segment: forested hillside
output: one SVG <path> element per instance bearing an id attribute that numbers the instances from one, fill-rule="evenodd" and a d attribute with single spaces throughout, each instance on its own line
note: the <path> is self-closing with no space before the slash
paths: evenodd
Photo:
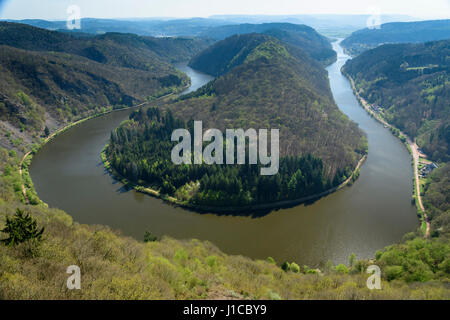
<path id="1" fill-rule="evenodd" d="M 52 51 L 63 52 L 82 56 L 95 61 L 118 66 L 148 70 L 151 64 L 161 64 L 157 59 L 172 62 L 185 61 L 211 44 L 212 40 L 173 37 L 167 38 L 159 38 L 140 36 L 129 33 L 108 33 L 100 35 L 80 36 L 76 33 L 72 34 L 53 31 L 38 28 L 23 24 L 0 22 L 0 45 L 6 45 L 26 50 L 39 51 Z"/>
<path id="2" fill-rule="evenodd" d="M 264 23 L 262 24 L 246 24 L 219 26 L 214 28 L 211 28 L 201 34 L 203 37 L 222 40 L 231 36 L 255 33 L 268 35 L 274 37 L 283 42 L 292 46 L 298 47 L 302 49 L 314 59 L 325 65 L 329 64 L 336 59 L 336 54 L 332 49 L 331 45 L 327 38 L 323 36 L 310 27 L 305 25 L 292 24 L 288 23 Z"/>
<path id="3" fill-rule="evenodd" d="M 379 106 L 379 111 L 385 119 L 412 137 L 417 138 L 417 142 L 434 161 L 449 161 L 450 131 L 450 63 L 450 40 L 419 44 L 409 44 L 387 45 L 365 52 L 359 56 L 347 62 L 343 69 L 356 81 L 356 88 L 365 99 L 372 104 Z"/>
<path id="4" fill-rule="evenodd" d="M 424 189 L 425 196 L 424 197 L 425 206 L 429 217 L 430 217 L 432 224 L 431 228 L 433 237 L 438 237 L 449 240 L 450 238 L 450 164 L 447 163 L 433 172 L 430 177 L 429 177 Z"/>
<path id="5" fill-rule="evenodd" d="M 429 246 L 442 245 L 449 249 L 450 201 L 449 149 L 450 143 L 450 85 L 449 72 L 450 40 L 417 44 L 407 44 L 385 45 L 363 53 L 359 56 L 347 62 L 343 70 L 355 80 L 355 86 L 362 97 L 372 104 L 375 112 L 414 139 L 428 156 L 432 160 L 438 162 L 440 167 L 432 172 L 425 180 L 421 191 L 425 208 L 431 227 L 431 238 Z M 405 252 L 425 251 L 424 247 L 418 246 L 415 242 L 420 240 L 416 239 L 403 245 L 390 247 L 385 254 L 377 254 L 377 260 L 386 261 L 392 265 L 386 269 L 387 277 L 391 279 L 408 279 L 412 276 L 404 271 L 409 269 L 408 262 L 398 257 Z M 421 263 L 415 265 L 424 270 L 413 278 L 421 277 L 428 278 L 432 275 Z M 448 252 L 447 257 L 442 266 L 447 274 L 450 270 L 448 266 Z"/>
<path id="6" fill-rule="evenodd" d="M 88 37 L 79 37 L 20 24 L 0 22 L 0 120 L 4 121 L 0 127 L 3 135 L 8 137 L 0 140 L 3 146 L 14 147 L 24 142 L 37 141 L 41 135 L 45 135 L 46 127 L 53 129 L 65 123 L 107 110 L 128 106 L 179 90 L 188 84 L 189 79 L 168 63 L 186 60 L 208 45 L 210 41 L 189 39 L 141 37 L 129 34 L 110 34 Z"/>
<path id="7" fill-rule="evenodd" d="M 295 199 L 316 194 L 335 186 L 346 180 L 367 150 L 367 142 L 358 127 L 339 111 L 331 96 L 326 72 L 320 65 L 299 49 L 282 43 L 273 37 L 253 34 L 229 37 L 195 59 L 197 64 L 222 75 L 213 82 L 165 107 L 172 111 L 174 116 L 150 109 L 146 112 L 138 112 L 129 117 L 132 121 L 124 124 L 113 134 L 107 152 L 111 164 L 122 175 L 135 182 L 143 183 L 168 194 L 195 204 L 218 206 L 234 205 L 239 206 Z M 170 134 L 177 126 L 190 129 L 192 124 L 188 119 L 202 120 L 204 128 L 217 128 L 223 131 L 228 128 L 280 129 L 280 175 L 260 178 L 258 170 L 249 166 L 194 166 L 190 168 L 174 166 L 170 159 L 170 151 L 174 144 L 170 140 Z M 192 184 L 196 185 L 194 192 Z"/>
<path id="8" fill-rule="evenodd" d="M 450 39 L 450 20 L 434 20 L 430 21 L 406 22 L 399 22 L 382 24 L 380 28 L 364 29 L 356 31 L 342 42 L 342 46 L 352 55 L 357 55 L 365 51 L 376 47 L 383 44 L 406 43 L 415 43 Z"/>

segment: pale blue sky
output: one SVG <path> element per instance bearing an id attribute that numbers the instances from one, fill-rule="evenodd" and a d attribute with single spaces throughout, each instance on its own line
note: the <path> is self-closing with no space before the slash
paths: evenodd
<path id="1" fill-rule="evenodd" d="M 0 0 L 0 18 L 15 19 L 37 18 L 51 20 L 67 18 L 67 7 L 72 4 L 78 5 L 81 9 L 82 17 L 109 18 L 148 17 L 205 17 L 217 14 L 270 14 L 274 15 L 281 14 L 372 14 L 373 8 L 379 8 L 381 14 L 405 14 L 420 18 L 450 18 L 450 0 L 318 0 Z"/>

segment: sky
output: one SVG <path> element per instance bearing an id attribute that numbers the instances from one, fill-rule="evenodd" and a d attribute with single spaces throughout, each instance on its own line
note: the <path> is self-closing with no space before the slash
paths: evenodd
<path id="1" fill-rule="evenodd" d="M 450 0 L 316 0 L 0 0 L 0 18 L 7 19 L 30 19 L 35 18 L 49 20 L 64 20 L 68 17 L 67 10 L 70 5 L 76 5 L 80 7 L 82 17 L 105 18 L 120 18 L 169 17 L 207 17 L 213 15 L 236 14 L 266 15 L 301 14 L 372 14 L 374 10 L 378 10 L 382 14 L 401 14 L 421 18 L 450 18 Z"/>

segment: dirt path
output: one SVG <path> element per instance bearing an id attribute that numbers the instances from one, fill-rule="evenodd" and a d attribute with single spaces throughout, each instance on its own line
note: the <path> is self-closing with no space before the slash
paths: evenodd
<path id="1" fill-rule="evenodd" d="M 415 192 L 416 194 L 419 206 L 423 214 L 424 220 L 426 224 L 426 228 L 425 237 L 428 238 L 430 233 L 430 224 L 428 216 L 423 205 L 420 189 L 420 185 L 419 172 L 418 168 L 420 157 L 422 154 L 419 152 L 417 144 L 413 141 L 404 133 L 400 131 L 400 134 L 406 137 L 406 141 L 410 147 L 414 165 Z M 356 96 L 359 100 L 366 111 L 373 116 L 387 128 L 395 128 L 383 119 L 376 113 L 372 109 L 370 104 L 363 98 L 357 93 L 355 85 L 353 79 L 348 76 L 350 80 L 353 90 Z"/>

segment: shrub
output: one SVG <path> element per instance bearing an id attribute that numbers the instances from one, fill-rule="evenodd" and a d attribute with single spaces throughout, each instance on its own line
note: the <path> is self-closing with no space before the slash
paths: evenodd
<path id="1" fill-rule="evenodd" d="M 290 269 L 291 271 L 295 273 L 299 273 L 300 272 L 300 268 L 299 265 L 294 262 L 292 264 L 291 262 Z"/>
<path id="2" fill-rule="evenodd" d="M 285 261 L 281 266 L 281 269 L 285 271 L 286 272 L 290 270 L 290 266 L 289 262 Z"/>
<path id="3" fill-rule="evenodd" d="M 272 264 L 276 264 L 276 262 L 272 257 L 268 257 L 266 260 L 270 263 Z"/>
<path id="4" fill-rule="evenodd" d="M 340 264 L 336 266 L 335 269 L 338 273 L 345 274 L 346 274 L 350 271 L 349 270 L 345 265 L 341 264 Z"/>
<path id="5" fill-rule="evenodd" d="M 146 231 L 144 235 L 144 241 L 145 243 L 149 242 L 153 242 L 158 240 L 157 236 L 153 235 L 150 231 Z"/>

